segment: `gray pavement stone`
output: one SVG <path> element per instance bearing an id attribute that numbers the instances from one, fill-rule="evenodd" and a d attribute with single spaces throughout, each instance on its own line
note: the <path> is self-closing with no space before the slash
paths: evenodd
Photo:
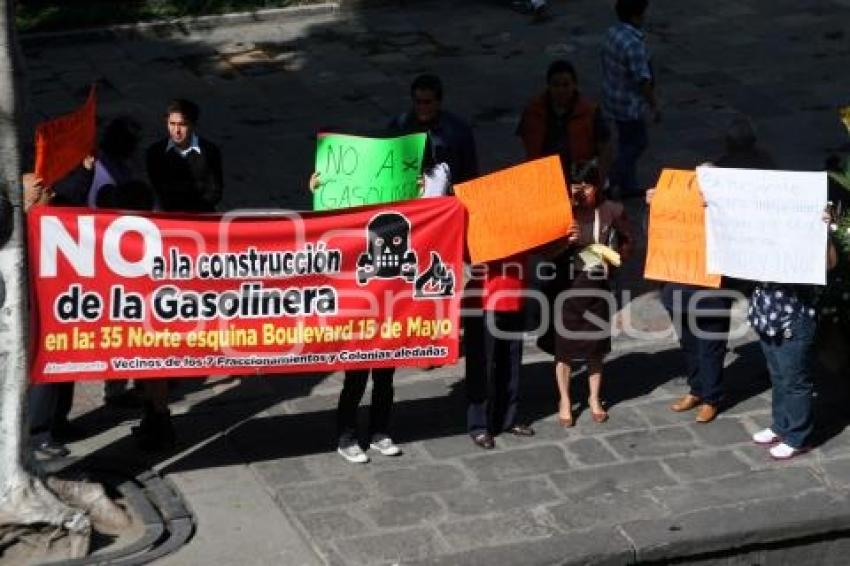
<path id="1" fill-rule="evenodd" d="M 413 494 L 446 491 L 461 487 L 466 483 L 466 478 L 462 471 L 453 465 L 441 464 L 419 466 L 418 468 L 409 468 L 379 472 L 374 475 L 374 480 L 377 485 L 378 491 L 392 497 L 400 497 Z"/>
<path id="2" fill-rule="evenodd" d="M 732 505 L 745 501 L 784 497 L 791 493 L 801 493 L 814 490 L 823 490 L 825 486 L 811 469 L 800 467 L 793 468 L 778 468 L 753 472 L 743 476 L 736 476 L 691 483 L 687 485 L 657 488 L 653 492 L 655 497 L 676 513 L 725 505 Z"/>
<path id="3" fill-rule="evenodd" d="M 395 401 L 399 402 L 411 400 L 441 398 L 448 397 L 451 391 L 447 384 L 441 380 L 437 379 L 428 379 L 415 382 L 407 382 L 400 380 L 396 380 L 395 397 Z"/>
<path id="4" fill-rule="evenodd" d="M 431 465 L 433 461 L 422 448 L 420 444 L 416 442 L 406 442 L 402 436 L 396 435 L 396 441 L 403 453 L 399 456 L 384 456 L 372 448 L 368 448 L 367 452 L 370 457 L 374 465 L 370 467 L 370 471 L 404 469 L 416 466 L 426 466 Z"/>
<path id="5" fill-rule="evenodd" d="M 322 563 L 287 518 L 268 496 L 260 483 L 246 479 L 209 490 L 204 490 L 193 494 L 190 499 L 192 508 L 198 519 L 197 530 L 190 544 L 176 553 L 156 562 L 169 566 L 181 566 L 189 564 L 240 564 L 248 566 L 259 566 L 267 564 L 285 564 L 295 566 L 318 566 Z M 172 475 L 179 489 L 183 489 L 180 474 Z M 250 517 L 250 521 L 239 518 Z"/>
<path id="6" fill-rule="evenodd" d="M 549 537 L 555 534 L 555 529 L 541 518 L 532 513 L 526 511 L 516 512 L 512 511 L 491 517 L 480 517 L 444 523 L 439 527 L 442 536 L 453 550 L 460 551 L 480 547 L 485 547 L 495 544 L 507 544 Z"/>
<path id="7" fill-rule="evenodd" d="M 823 462 L 821 465 L 827 477 L 827 481 L 832 485 L 842 489 L 850 489 L 850 459 L 842 459 Z"/>
<path id="8" fill-rule="evenodd" d="M 742 474 L 750 471 L 750 466 L 735 455 L 733 451 L 722 450 L 703 454 L 690 454 L 686 456 L 666 459 L 662 462 L 679 478 L 685 481 L 708 479 L 721 476 Z"/>
<path id="9" fill-rule="evenodd" d="M 335 411 L 338 401 L 338 394 L 336 395 L 313 395 L 291 400 L 286 405 L 292 412 L 297 413 L 329 411 Z M 367 403 L 369 398 L 364 394 L 364 398 Z"/>
<path id="10" fill-rule="evenodd" d="M 566 431 L 555 423 L 553 418 L 548 417 L 544 420 L 530 423 L 536 434 L 532 438 L 514 435 L 509 433 L 503 433 L 497 436 L 495 440 L 497 450 L 512 450 L 516 448 L 527 448 L 534 445 L 553 443 L 559 443 L 568 437 L 571 433 Z M 525 410 L 536 411 L 539 405 L 533 398 L 520 403 L 520 413 Z M 465 454 L 469 455 L 482 453 L 481 449 L 470 442 L 470 446 L 475 448 Z M 577 430 L 573 430 L 572 434 L 578 434 Z"/>
<path id="11" fill-rule="evenodd" d="M 347 563 L 352 564 L 397 563 L 425 559 L 440 553 L 445 547 L 432 530 L 423 528 L 415 528 L 392 532 L 391 536 L 384 534 L 363 536 L 337 541 L 336 545 L 341 555 L 345 558 Z"/>
<path id="12" fill-rule="evenodd" d="M 346 538 L 361 534 L 368 530 L 368 526 L 361 520 L 353 516 L 351 512 L 338 508 L 333 510 L 298 515 L 298 519 L 310 535 L 323 542 L 331 539 Z"/>
<path id="13" fill-rule="evenodd" d="M 325 481 L 309 484 L 300 484 L 296 486 L 279 488 L 276 495 L 277 500 L 282 504 L 297 511 L 301 511 L 352 503 L 362 500 L 367 497 L 366 489 L 363 483 L 352 478 L 341 480 Z"/>
<path id="14" fill-rule="evenodd" d="M 198 454 L 182 459 L 178 467 L 180 478 L 180 491 L 184 494 L 192 494 L 216 490 L 244 482 L 257 482 L 259 478 L 253 477 L 250 466 L 244 463 L 231 451 L 223 447 L 221 442 L 214 441 L 198 450 Z M 209 462 L 220 462 L 220 465 L 211 466 Z"/>
<path id="15" fill-rule="evenodd" d="M 547 566 L 552 564 L 598 566 L 619 566 L 633 562 L 633 552 L 629 542 L 618 529 L 598 529 L 577 533 L 558 535 L 529 542 L 498 545 L 442 556 L 431 557 L 413 564 L 436 566 L 479 566 L 485 564 L 489 566 Z"/>
<path id="16" fill-rule="evenodd" d="M 559 446 L 545 445 L 531 448 L 519 449 L 508 451 L 494 451 L 485 455 L 467 458 L 463 459 L 463 464 L 476 475 L 479 481 L 487 482 L 492 481 L 499 481 L 543 474 L 556 470 L 568 469 L 568 465 L 563 451 Z"/>
<path id="17" fill-rule="evenodd" d="M 523 507 L 530 507 L 551 502 L 558 498 L 557 493 L 545 478 L 533 478 L 506 482 L 480 484 L 478 488 L 450 491 L 438 495 L 450 513 L 461 516 L 503 512 Z"/>
<path id="18" fill-rule="evenodd" d="M 666 396 L 665 398 L 639 404 L 639 409 L 652 426 L 657 427 L 661 427 L 693 423 L 695 418 L 695 412 L 692 411 L 679 413 L 670 410 L 669 406 L 679 398 L 679 396 Z M 683 395 L 687 390 L 682 390 Z"/>
<path id="19" fill-rule="evenodd" d="M 660 394 L 659 398 L 672 399 L 679 398 L 689 391 L 686 378 L 684 375 L 684 368 L 682 365 L 682 368 L 676 371 L 675 375 L 669 380 L 659 386 L 656 391 Z"/>
<path id="20" fill-rule="evenodd" d="M 688 426 L 704 447 L 717 447 L 732 446 L 738 444 L 751 442 L 751 435 L 741 422 L 737 418 L 725 416 L 717 419 L 710 423 L 694 423 Z"/>
<path id="21" fill-rule="evenodd" d="M 740 415 L 744 414 L 753 415 L 765 415 L 770 413 L 770 401 L 762 395 L 756 395 L 738 402 L 734 405 L 723 410 L 723 415 Z"/>
<path id="22" fill-rule="evenodd" d="M 751 444 L 739 445 L 733 451 L 746 462 L 748 462 L 752 470 L 769 470 L 776 469 L 779 464 L 769 455 L 769 447 L 760 446 L 750 443 Z M 781 468 L 811 468 L 816 465 L 817 459 L 824 456 L 816 450 L 807 454 L 797 457 L 792 460 L 781 463 Z"/>
<path id="23" fill-rule="evenodd" d="M 592 420 L 589 408 L 584 408 L 580 414 L 574 415 L 576 419 L 576 429 L 583 434 L 587 435 L 604 434 L 611 432 L 615 432 L 635 430 L 644 430 L 647 426 L 647 422 L 641 415 L 642 411 L 634 408 L 619 405 L 609 408 L 610 419 L 604 423 L 597 423 Z"/>
<path id="24" fill-rule="evenodd" d="M 560 491 L 569 496 L 576 495 L 586 495 L 610 493 L 620 491 L 636 491 L 651 488 L 676 484 L 676 480 L 656 461 L 636 461 L 595 467 L 550 474 L 551 480 Z"/>
<path id="25" fill-rule="evenodd" d="M 443 515 L 444 511 L 442 507 L 435 497 L 423 494 L 407 498 L 400 498 L 384 500 L 369 506 L 366 512 L 372 520 L 380 527 L 401 527 L 414 526 L 424 522 L 433 522 Z"/>
<path id="26" fill-rule="evenodd" d="M 478 450 L 477 446 L 473 444 L 468 434 L 455 435 L 429 439 L 422 442 L 422 446 L 427 453 L 432 457 L 438 460 L 446 459 L 468 455 L 472 449 Z"/>
<path id="27" fill-rule="evenodd" d="M 628 521 L 640 519 L 656 519 L 667 515 L 668 511 L 651 496 L 646 492 L 610 492 L 582 497 L 571 497 L 568 502 L 550 506 L 548 510 L 561 530 L 568 531 L 587 529 L 595 527 L 619 524 Z"/>
<path id="28" fill-rule="evenodd" d="M 690 451 L 697 448 L 699 444 L 688 429 L 684 427 L 669 427 L 653 430 L 644 430 L 613 435 L 606 438 L 606 440 L 616 452 L 626 459 L 647 458 L 677 454 Z"/>
<path id="29" fill-rule="evenodd" d="M 276 486 L 285 486 L 289 484 L 314 480 L 318 479 L 306 465 L 301 461 L 290 459 L 275 460 L 255 463 L 251 466 L 255 472 L 260 476 L 267 485 Z"/>
<path id="30" fill-rule="evenodd" d="M 616 455 L 604 443 L 597 439 L 591 437 L 589 438 L 582 438 L 564 443 L 564 446 L 567 451 L 568 457 L 572 456 L 579 464 L 586 465 L 592 465 L 605 464 L 617 461 Z"/>
<path id="31" fill-rule="evenodd" d="M 823 444 L 818 447 L 818 451 L 826 458 L 840 458 L 850 456 L 850 437 L 845 429 L 844 433 L 833 436 L 825 441 Z"/>

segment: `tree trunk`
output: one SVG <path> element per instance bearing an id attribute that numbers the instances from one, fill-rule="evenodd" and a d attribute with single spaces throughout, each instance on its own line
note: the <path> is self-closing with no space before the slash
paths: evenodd
<path id="1" fill-rule="evenodd" d="M 20 182 L 21 176 L 18 131 L 20 101 L 19 96 L 19 58 L 15 31 L 14 0 L 0 0 L 0 192 L 6 213 L 1 220 L 6 226 L 0 232 L 9 236 L 8 241 L 0 242 L 0 276 L 5 284 L 5 303 L 0 311 L 0 526 L 48 524 L 68 531 L 72 538 L 72 554 L 80 556 L 87 554 L 91 525 L 86 514 L 65 504 L 56 497 L 37 474 L 30 472 L 33 468 L 27 445 L 28 431 L 25 407 L 28 379 L 28 324 L 25 234 Z"/>
<path id="2" fill-rule="evenodd" d="M 0 477 L 4 495 L 8 484 L 21 484 L 26 475 L 23 468 L 23 403 L 26 390 L 26 308 L 22 301 L 22 274 L 25 269 L 22 236 L 23 213 L 21 207 L 20 191 L 16 190 L 20 173 L 20 164 L 17 121 L 18 113 L 17 80 L 13 41 L 12 3 L 0 0 L 0 91 L 0 180 L 4 198 L 11 206 L 3 221 L 12 223 L 10 240 L 0 248 L 0 273 L 6 288 L 6 299 L 0 320 L 0 357 L 2 381 L 0 385 Z"/>

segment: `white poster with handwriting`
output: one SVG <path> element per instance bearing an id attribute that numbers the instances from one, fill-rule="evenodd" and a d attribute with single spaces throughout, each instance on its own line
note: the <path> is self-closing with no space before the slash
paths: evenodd
<path id="1" fill-rule="evenodd" d="M 700 167 L 697 171 L 698 181 L 707 204 L 706 223 L 707 272 L 756 281 L 824 285 L 826 277 L 827 224 L 821 219 L 827 203 L 827 175 L 823 172 L 806 172 Z"/>

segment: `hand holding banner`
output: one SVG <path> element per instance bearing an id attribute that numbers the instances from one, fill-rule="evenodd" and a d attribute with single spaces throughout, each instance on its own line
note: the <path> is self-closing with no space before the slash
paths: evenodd
<path id="1" fill-rule="evenodd" d="M 721 276 L 707 273 L 706 264 L 705 208 L 696 180 L 696 174 L 692 171 L 665 169 L 658 180 L 650 207 L 647 253 L 644 275 L 647 279 L 688 284 L 716 288 L 720 286 Z"/>
<path id="2" fill-rule="evenodd" d="M 467 209 L 469 216 L 467 242 L 472 262 L 479 263 L 502 259 L 548 243 L 566 235 L 572 223 L 572 210 L 559 158 L 554 156 L 531 161 L 454 186 L 455 193 Z"/>
<path id="3" fill-rule="evenodd" d="M 314 210 L 340 209 L 355 206 L 385 203 L 415 198 L 419 196 L 418 178 L 421 172 L 426 136 L 423 132 L 394 138 L 380 139 L 338 134 L 320 134 L 317 143 L 315 170 L 320 173 L 320 187 L 314 192 Z"/>
<path id="4" fill-rule="evenodd" d="M 86 102 L 78 109 L 68 114 L 38 124 L 36 128 L 35 141 L 35 175 L 42 179 L 44 186 L 51 187 L 81 164 L 84 158 L 94 153 L 96 137 L 96 87 L 92 85 Z"/>

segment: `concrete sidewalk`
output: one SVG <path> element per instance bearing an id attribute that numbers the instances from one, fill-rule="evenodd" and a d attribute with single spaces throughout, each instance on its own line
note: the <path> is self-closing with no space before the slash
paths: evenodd
<path id="1" fill-rule="evenodd" d="M 128 435 L 128 423 L 115 425 L 115 419 L 132 415 L 98 408 L 99 384 L 84 384 L 78 393 L 79 424 L 104 433 L 73 446 L 75 454 L 96 461 L 121 461 L 125 469 L 138 472 L 152 467 L 175 484 L 196 517 L 196 536 L 163 564 L 374 564 L 399 561 L 450 564 L 626 563 L 687 557 L 813 536 L 839 537 L 836 542 L 767 553 L 757 546 L 748 557 L 759 563 L 834 564 L 850 544 L 840 537 L 850 518 L 850 440 L 840 400 L 848 397 L 848 388 L 834 379 L 818 384 L 819 448 L 789 463 L 777 464 L 748 435 L 769 423 L 769 387 L 755 343 L 745 342 L 729 353 L 727 378 L 730 388 L 724 413 L 711 425 L 697 425 L 692 414 L 672 414 L 666 406 L 684 391 L 679 353 L 673 349 L 616 351 L 606 367 L 605 392 L 612 420 L 602 425 L 594 424 L 583 406 L 574 429 L 564 430 L 557 424 L 551 358 L 529 347 L 525 354 L 522 412 L 538 433 L 532 438 L 498 437 L 496 450 L 484 453 L 470 442 L 463 425 L 464 401 L 461 367 L 442 368 L 428 372 L 401 371 L 396 380 L 395 436 L 405 451 L 398 459 L 372 454 L 372 462 L 362 467 L 345 462 L 334 452 L 334 410 L 341 383 L 340 375 L 227 379 L 183 382 L 175 391 L 174 414 L 180 442 L 176 452 L 143 458 Z M 587 397 L 581 372 L 575 383 L 575 400 Z"/>
<path id="2" fill-rule="evenodd" d="M 462 365 L 423 372 L 402 371 L 398 377 L 394 431 L 406 454 L 357 467 L 346 463 L 334 451 L 334 409 L 341 376 L 291 376 L 183 382 L 173 393 L 179 444 L 175 452 L 148 457 L 138 454 L 127 432 L 133 414 L 100 409 L 100 384 L 80 385 L 74 414 L 93 436 L 73 446 L 76 457 L 121 463 L 130 475 L 156 470 L 175 484 L 196 517 L 196 535 L 162 564 L 367 564 L 403 561 L 452 564 L 514 564 L 666 562 L 687 557 L 705 563 L 816 564 L 845 562 L 850 511 L 850 434 L 847 430 L 848 379 L 822 376 L 818 383 L 819 447 L 812 453 L 780 466 L 749 442 L 749 433 L 769 423 L 769 389 L 758 347 L 746 340 L 729 355 L 729 404 L 717 422 L 702 427 L 665 407 L 684 390 L 681 361 L 669 342 L 620 341 L 606 367 L 605 394 L 611 409 L 611 422 L 595 426 L 584 412 L 573 430 L 559 429 L 550 359 L 529 345 L 525 356 L 523 412 L 539 433 L 529 440 L 499 437 L 497 451 L 482 453 L 464 435 Z M 407 87 L 413 74 L 428 70 L 439 72 L 446 84 L 446 107 L 472 119 L 484 171 L 519 162 L 522 148 L 513 133 L 521 106 L 541 87 L 548 60 L 567 57 L 577 65 L 583 91 L 599 94 L 599 44 L 614 15 L 597 0 L 552 2 L 553 21 L 536 26 L 498 1 L 460 2 L 423 1 L 395 9 L 341 11 L 190 30 L 177 26 L 146 35 L 122 32 L 84 41 L 26 40 L 33 120 L 67 111 L 82 100 L 90 81 L 99 81 L 101 118 L 130 112 L 144 123 L 148 142 L 163 134 L 162 109 L 172 95 L 195 98 L 202 107 L 201 132 L 222 144 L 225 160 L 225 207 L 309 207 L 305 184 L 312 167 L 315 130 L 329 126 L 368 134 L 407 107 Z M 793 1 L 718 0 L 703 14 L 688 2 L 653 3 L 648 32 L 659 76 L 664 122 L 654 129 L 642 176 L 649 185 L 661 166 L 690 167 L 719 153 L 722 128 L 734 112 L 748 112 L 757 122 L 766 147 L 789 169 L 819 169 L 827 153 L 847 143 L 835 107 L 849 101 L 850 77 L 844 72 L 848 0 L 812 0 L 804 13 Z M 644 294 L 624 314 L 643 329 L 662 329 L 667 323 L 652 294 Z M 639 255 L 622 274 L 623 288 L 644 293 Z M 629 208 L 640 235 L 644 211 L 635 203 Z M 727 563 L 715 552 L 738 552 Z"/>

